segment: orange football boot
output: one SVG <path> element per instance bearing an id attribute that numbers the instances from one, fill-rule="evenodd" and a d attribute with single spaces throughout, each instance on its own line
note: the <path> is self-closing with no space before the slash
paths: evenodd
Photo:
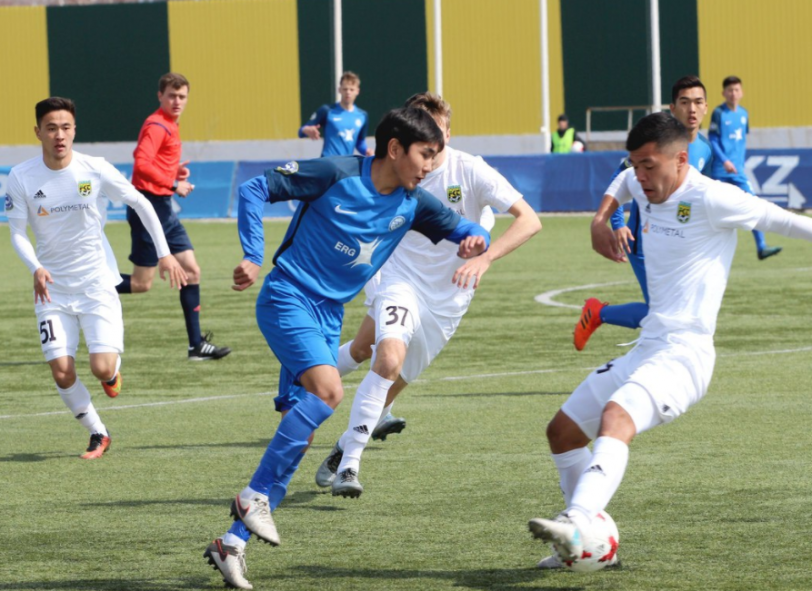
<path id="1" fill-rule="evenodd" d="M 122 385 L 122 378 L 120 372 L 116 372 L 115 381 L 113 385 L 110 385 L 105 382 L 101 382 L 104 391 L 108 397 L 113 398 L 117 397 L 120 393 Z"/>
<path id="2" fill-rule="evenodd" d="M 111 437 L 103 435 L 99 433 L 95 433 L 91 435 L 90 442 L 85 454 L 79 456 L 83 459 L 89 460 L 101 458 L 104 453 L 110 448 L 111 442 Z"/>
<path id="3" fill-rule="evenodd" d="M 602 302 L 595 298 L 590 298 L 585 301 L 579 321 L 576 323 L 573 338 L 573 342 L 576 350 L 581 351 L 584 349 L 589 339 L 597 328 L 602 324 L 600 313 L 603 307 L 609 304 Z"/>

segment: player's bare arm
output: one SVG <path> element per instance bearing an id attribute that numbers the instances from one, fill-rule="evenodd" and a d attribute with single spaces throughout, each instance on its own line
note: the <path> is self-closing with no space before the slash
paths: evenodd
<path id="1" fill-rule="evenodd" d="M 302 127 L 302 133 L 306 135 L 309 139 L 316 140 L 321 139 L 320 131 L 319 129 L 319 125 L 307 125 Z"/>
<path id="2" fill-rule="evenodd" d="M 233 272 L 233 282 L 232 289 L 236 291 L 243 291 L 255 283 L 259 275 L 261 268 L 262 267 L 248 260 L 243 259 Z"/>
<path id="3" fill-rule="evenodd" d="M 537 214 L 524 199 L 520 199 L 512 205 L 509 211 L 515 218 L 504 234 L 497 239 L 485 253 L 470 260 L 457 269 L 451 280 L 459 286 L 468 287 L 469 280 L 473 279 L 473 289 L 477 288 L 482 278 L 493 262 L 503 257 L 523 244 L 541 230 L 542 226 Z"/>
<path id="4" fill-rule="evenodd" d="M 35 304 L 42 303 L 51 302 L 51 300 L 47 284 L 53 284 L 53 280 L 49 272 L 45 268 L 41 267 L 33 273 L 34 291 L 34 298 Z"/>
<path id="5" fill-rule="evenodd" d="M 618 203 L 612 195 L 605 194 L 597 213 L 594 217 L 591 226 L 592 245 L 594 250 L 606 258 L 618 262 L 627 262 L 625 254 L 619 247 L 614 233 L 608 225 L 609 220 L 618 207 Z"/>
<path id="6" fill-rule="evenodd" d="M 170 254 L 158 259 L 159 272 L 162 280 L 166 280 L 167 274 L 170 282 L 170 287 L 180 289 L 187 284 L 188 277 L 185 271 L 181 265 L 173 255 Z"/>

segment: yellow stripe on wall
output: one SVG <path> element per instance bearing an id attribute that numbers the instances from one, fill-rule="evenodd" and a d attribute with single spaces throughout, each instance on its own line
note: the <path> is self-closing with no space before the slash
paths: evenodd
<path id="1" fill-rule="evenodd" d="M 6 7 L 0 9 L 0 77 L 3 82 L 4 90 L 0 99 L 3 115 L 0 119 L 0 145 L 25 144 L 38 144 L 33 128 L 36 124 L 34 112 L 35 103 L 49 97 L 49 78 L 46 7 Z"/>
<path id="2" fill-rule="evenodd" d="M 453 107 L 452 131 L 456 135 L 538 134 L 541 124 L 540 20 L 538 0 L 512 0 L 508 3 L 491 0 L 442 0 L 443 84 L 445 98 Z M 559 0 L 549 0 L 548 6 L 551 96 L 551 118 L 563 109 L 563 75 Z M 426 0 L 429 88 L 434 89 L 434 57 L 433 20 L 434 0 Z"/>
<path id="3" fill-rule="evenodd" d="M 812 78 L 807 75 L 809 59 L 812 54 L 812 37 L 809 33 L 809 26 L 812 21 L 812 3 L 808 0 L 776 0 L 770 3 L 759 0 L 698 0 L 699 65 L 701 77 L 708 90 L 710 107 L 722 104 L 722 81 L 726 76 L 735 75 L 742 79 L 744 92 L 742 105 L 748 109 L 752 127 L 812 126 L 812 111 L 808 99 L 812 92 Z"/>
<path id="4" fill-rule="evenodd" d="M 171 1 L 169 7 L 170 61 L 172 70 L 184 74 L 190 81 L 190 99 L 182 120 L 182 136 L 184 140 L 206 141 L 223 140 L 280 139 L 296 137 L 300 118 L 297 13 L 297 0 L 208 0 L 196 2 Z"/>

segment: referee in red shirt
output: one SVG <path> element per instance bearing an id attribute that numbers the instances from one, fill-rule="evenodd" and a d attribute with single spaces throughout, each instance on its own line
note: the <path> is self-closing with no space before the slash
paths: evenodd
<path id="1" fill-rule="evenodd" d="M 202 335 L 199 322 L 200 304 L 200 272 L 188 234 L 172 208 L 172 194 L 188 197 L 195 187 L 188 180 L 190 172 L 187 167 L 188 161 L 181 163 L 181 144 L 178 121 L 188 101 L 189 83 L 185 76 L 175 73 L 168 73 L 160 78 L 158 97 L 160 107 L 146 119 L 141 129 L 135 151 L 132 183 L 152 204 L 161 222 L 170 251 L 180 263 L 188 276 L 188 284 L 180 289 L 180 302 L 184 314 L 189 341 L 188 358 L 195 361 L 219 359 L 229 354 L 230 348 L 217 346 L 210 342 L 211 334 Z M 132 247 L 129 259 L 134 264 L 133 275 L 122 275 L 123 281 L 116 289 L 120 294 L 146 292 L 151 288 L 158 260 L 154 244 L 138 216 L 132 208 L 127 207 L 127 217 L 131 230 Z"/>

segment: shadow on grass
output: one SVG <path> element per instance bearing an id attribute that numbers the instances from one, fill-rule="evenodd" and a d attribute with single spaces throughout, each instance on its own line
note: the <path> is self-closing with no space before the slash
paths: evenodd
<path id="1" fill-rule="evenodd" d="M 0 367 L 11 366 L 19 366 L 34 365 L 38 365 L 47 363 L 44 359 L 39 361 L 24 361 L 4 362 L 0 362 Z"/>
<path id="2" fill-rule="evenodd" d="M 128 446 L 128 449 L 143 450 L 187 449 L 214 448 L 267 448 L 270 439 L 261 439 L 252 442 L 248 441 L 244 442 L 201 443 L 195 443 L 171 445 L 155 445 L 133 446 Z"/>
<path id="3" fill-rule="evenodd" d="M 12 583 L 0 583 L 0 590 L 67 590 L 90 591 L 167 591 L 183 589 L 209 589 L 213 586 L 211 578 L 205 577 L 196 577 L 188 579 L 172 579 L 163 581 L 157 580 L 133 579 L 86 579 L 62 581 L 20 581 Z"/>
<path id="4" fill-rule="evenodd" d="M 428 398 L 433 397 L 441 398 L 452 397 L 520 397 L 527 396 L 531 397 L 540 396 L 547 396 L 570 395 L 572 391 L 562 392 L 542 392 L 535 391 L 531 392 L 498 392 L 476 393 L 462 393 L 440 394 L 422 394 L 419 396 Z"/>
<path id="5" fill-rule="evenodd" d="M 122 500 L 106 502 L 95 501 L 91 503 L 84 503 L 79 506 L 95 507 L 138 508 L 152 506 L 188 505 L 199 506 L 219 506 L 228 508 L 234 498 L 230 497 L 221 499 L 190 499 L 186 498 L 172 499 L 166 499 Z M 333 506 L 311 505 L 315 500 L 325 499 L 322 491 L 310 490 L 308 491 L 298 491 L 285 497 L 279 509 L 305 509 L 317 511 L 342 511 L 344 508 Z"/>
<path id="6" fill-rule="evenodd" d="M 556 585 L 544 585 L 545 579 L 556 575 L 540 571 L 534 567 L 519 569 L 486 569 L 466 571 L 454 571 L 418 570 L 364 569 L 356 568 L 348 569 L 334 568 L 315 565 L 311 566 L 300 566 L 295 569 L 310 577 L 318 579 L 339 579 L 344 578 L 351 580 L 362 578 L 373 580 L 378 579 L 388 581 L 414 579 L 422 582 L 422 586 L 433 579 L 453 581 L 454 586 L 472 589 L 503 590 L 520 589 L 533 589 L 541 591 L 584 591 L 585 587 L 581 585 L 562 586 L 560 580 L 556 580 Z M 543 584 L 527 587 L 527 583 L 539 582 Z M 374 582 L 370 585 L 374 588 Z"/>
<path id="7" fill-rule="evenodd" d="M 47 452 L 45 453 L 15 453 L 0 457 L 0 462 L 40 462 L 49 460 L 71 458 L 78 458 L 80 454 L 72 454 L 61 452 Z"/>

